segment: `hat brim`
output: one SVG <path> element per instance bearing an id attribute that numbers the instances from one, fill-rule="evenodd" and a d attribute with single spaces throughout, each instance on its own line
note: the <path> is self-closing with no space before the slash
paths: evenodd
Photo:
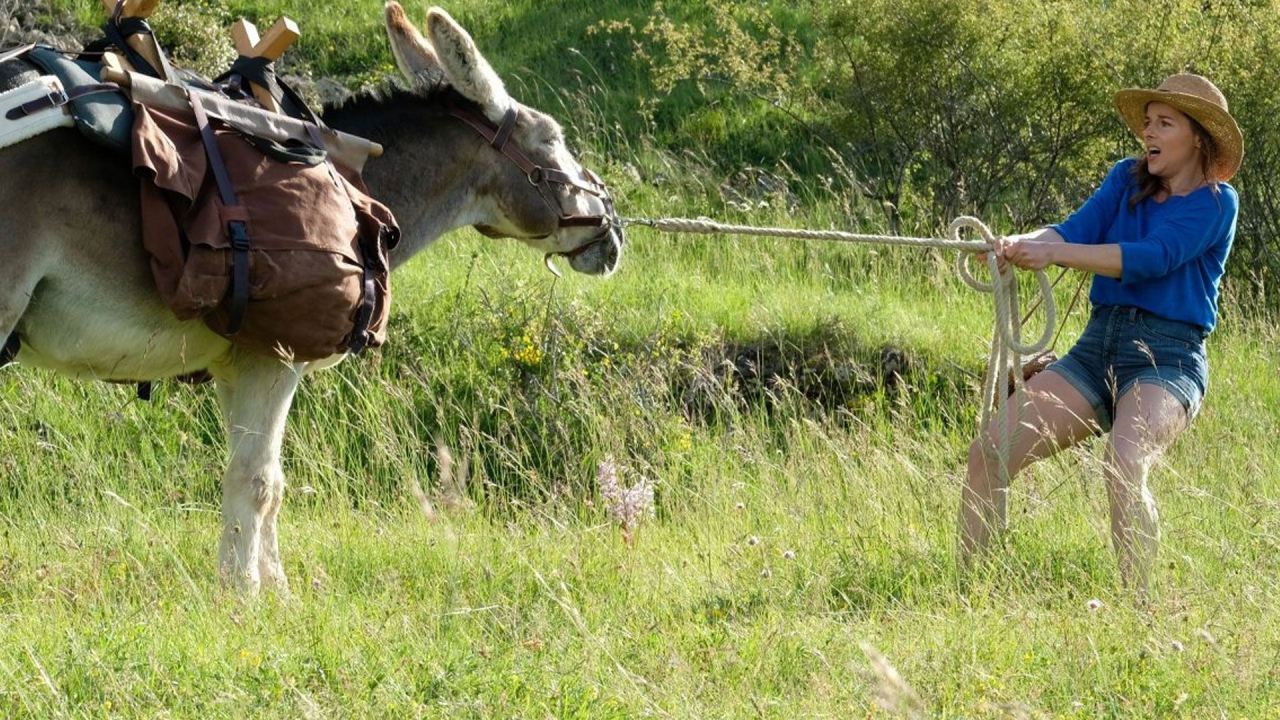
<path id="1" fill-rule="evenodd" d="M 1199 122 L 1213 138 L 1218 152 L 1212 169 L 1218 181 L 1226 181 L 1232 178 L 1239 170 L 1243 157 L 1243 136 L 1237 124 L 1230 114 L 1217 105 L 1193 95 L 1163 91 L 1132 88 L 1119 91 L 1114 97 L 1114 103 L 1122 118 L 1139 139 L 1143 140 L 1147 104 L 1154 102 L 1160 102 L 1170 105 Z"/>

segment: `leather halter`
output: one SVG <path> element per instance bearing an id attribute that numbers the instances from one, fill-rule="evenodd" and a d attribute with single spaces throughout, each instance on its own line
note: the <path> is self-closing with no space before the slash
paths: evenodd
<path id="1" fill-rule="evenodd" d="M 514 144 L 509 142 L 514 132 L 519 115 L 519 107 L 513 103 L 504 116 L 500 125 L 495 126 L 474 107 L 454 103 L 449 114 L 470 126 L 495 149 L 500 152 L 523 172 L 550 209 L 557 214 L 558 227 L 598 227 L 606 230 L 611 227 L 620 227 L 614 204 L 603 181 L 589 169 L 581 168 L 586 180 L 579 180 L 556 168 L 543 167 L 533 162 Z M 556 199 L 552 183 L 571 187 L 594 196 L 601 200 L 605 208 L 605 214 L 586 215 L 565 213 L 562 204 Z M 610 239 L 610 233 L 604 232 L 601 236 L 569 251 L 548 253 L 547 260 L 554 256 L 572 258 L 594 246 Z"/>

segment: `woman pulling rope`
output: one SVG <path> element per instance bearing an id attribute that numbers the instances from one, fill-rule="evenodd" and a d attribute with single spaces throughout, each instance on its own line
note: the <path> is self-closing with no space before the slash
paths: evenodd
<path id="1" fill-rule="evenodd" d="M 1125 89 L 1114 97 L 1122 118 L 1144 143 L 1145 154 L 1118 162 L 1089 201 L 1060 225 L 997 240 L 996 256 L 1021 269 L 1038 270 L 1054 264 L 1093 273 L 1091 317 L 1081 337 L 1066 355 L 1029 381 L 1023 401 L 1006 407 L 982 428 L 969 451 L 968 477 L 959 512 L 961 567 L 970 567 L 1005 523 L 1008 480 L 1029 465 L 1101 432 L 1109 432 L 1104 463 L 1111 518 L 1111 532 L 1123 580 L 1144 598 L 1158 547 L 1157 509 L 1146 480 L 1151 466 L 1197 414 L 1209 381 L 1204 341 L 1216 324 L 1220 281 L 1235 232 L 1239 198 L 1227 182 L 1240 168 L 1244 140 L 1221 92 L 1207 78 L 1179 73 L 1168 78 L 1155 90 Z M 998 446 L 1004 438 L 1014 438 L 1008 453 Z"/>

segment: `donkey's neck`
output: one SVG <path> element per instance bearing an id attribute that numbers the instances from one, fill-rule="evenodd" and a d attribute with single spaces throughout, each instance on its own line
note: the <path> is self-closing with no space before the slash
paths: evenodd
<path id="1" fill-rule="evenodd" d="M 370 194 L 392 210 L 401 228 L 402 239 L 389 258 L 394 269 L 449 231 L 476 222 L 477 185 L 482 176 L 482 164 L 476 162 L 478 139 L 474 132 L 448 114 L 444 92 L 429 99 L 405 92 L 396 92 L 384 98 L 361 97 L 339 108 L 327 110 L 323 120 L 333 128 L 370 139 L 383 145 L 386 153 L 380 158 L 370 159 L 362 174 Z"/>

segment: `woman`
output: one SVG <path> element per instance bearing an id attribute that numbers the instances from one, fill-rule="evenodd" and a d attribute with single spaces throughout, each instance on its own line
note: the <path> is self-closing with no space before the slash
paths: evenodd
<path id="1" fill-rule="evenodd" d="M 1145 154 L 1118 162 L 1089 201 L 1060 225 L 1000 239 L 995 250 L 1000 259 L 1026 271 L 1057 265 L 1092 272 L 1091 315 L 1084 332 L 1068 354 L 1028 382 L 1023 421 L 1007 460 L 998 454 L 999 423 L 1017 424 L 1015 407 L 992 420 L 971 446 L 960 512 L 960 554 L 962 567 L 968 567 L 1006 522 L 1007 481 L 1028 465 L 1101 432 L 1109 432 L 1104 462 L 1111 518 L 1111 533 L 1124 582 L 1144 597 L 1158 546 L 1157 510 L 1146 479 L 1153 463 L 1195 416 L 1209 383 L 1204 341 L 1216 324 L 1219 281 L 1234 237 L 1238 203 L 1236 192 L 1226 182 L 1239 170 L 1244 140 L 1221 92 L 1207 79 L 1189 73 L 1169 76 L 1156 90 L 1122 89 L 1113 99 L 1122 117 L 1144 143 Z"/>

